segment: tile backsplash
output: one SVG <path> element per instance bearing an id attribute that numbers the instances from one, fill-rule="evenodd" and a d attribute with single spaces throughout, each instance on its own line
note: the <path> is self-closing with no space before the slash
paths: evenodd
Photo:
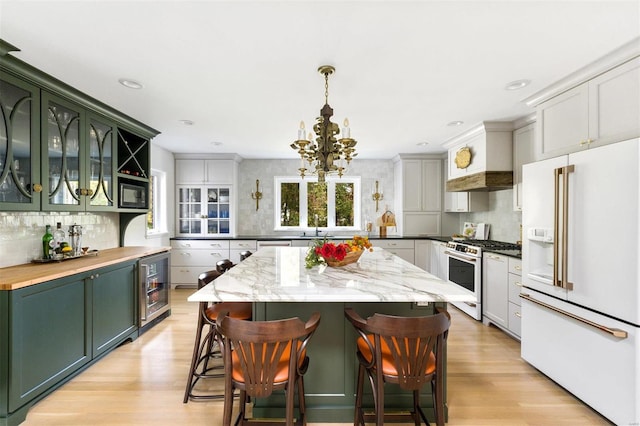
<path id="1" fill-rule="evenodd" d="M 105 249 L 119 246 L 119 217 L 117 213 L 80 213 L 60 212 L 56 213 L 42 212 L 0 212 L 0 261 L 0 268 L 19 264 L 28 263 L 34 258 L 42 256 L 42 237 L 45 232 L 45 225 L 50 224 L 54 230 L 56 223 L 60 221 L 63 230 L 68 231 L 69 225 L 77 224 L 83 226 L 82 245 L 97 249 Z"/>
<path id="2" fill-rule="evenodd" d="M 488 211 L 465 213 L 459 214 L 459 233 L 463 229 L 464 222 L 481 223 L 487 223 L 491 225 L 489 239 L 510 242 L 517 242 L 520 238 L 520 225 L 522 222 L 522 213 L 513 210 L 513 190 L 507 190 L 493 191 L 489 193 L 489 205 L 490 209 Z"/>
<path id="3" fill-rule="evenodd" d="M 277 234 L 274 230 L 274 193 L 275 189 L 274 176 L 296 176 L 300 160 L 257 160 L 245 159 L 239 165 L 238 192 L 238 212 L 237 235 L 272 235 Z M 373 219 L 384 212 L 385 205 L 394 206 L 394 175 L 393 162 L 386 160 L 360 160 L 352 162 L 345 175 L 361 176 L 362 219 L 368 218 Z M 380 202 L 380 212 L 375 212 L 375 203 L 371 197 L 371 189 L 377 179 L 380 183 L 381 187 L 384 188 L 384 201 Z M 257 203 L 251 197 L 251 191 L 255 189 L 255 180 L 260 179 L 260 190 L 263 195 L 257 211 L 255 207 Z M 289 233 L 281 231 L 277 233 L 284 235 Z"/>

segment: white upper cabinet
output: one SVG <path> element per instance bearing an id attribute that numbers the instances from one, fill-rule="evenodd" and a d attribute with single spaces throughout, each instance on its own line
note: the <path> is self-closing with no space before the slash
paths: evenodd
<path id="1" fill-rule="evenodd" d="M 609 143 L 626 140 L 640 135 L 640 58 L 637 58 L 589 81 L 589 137 L 594 140 L 592 147 Z"/>
<path id="2" fill-rule="evenodd" d="M 536 138 L 536 160 L 550 158 L 608 144 L 622 141 L 640 136 L 640 56 L 624 62 L 570 88 L 565 87 L 570 83 L 558 84 L 565 90 L 552 97 L 547 93 L 534 95 L 527 103 L 536 106 L 537 115 Z"/>
<path id="3" fill-rule="evenodd" d="M 236 168 L 237 164 L 235 160 L 217 159 L 176 159 L 176 184 L 234 184 L 234 178 L 236 174 Z"/>
<path id="4" fill-rule="evenodd" d="M 535 161 L 535 123 L 531 123 L 523 127 L 516 129 L 513 136 L 513 162 L 514 166 L 513 175 L 513 205 L 515 211 L 522 211 L 522 165 Z"/>
<path id="5" fill-rule="evenodd" d="M 394 169 L 396 194 L 402 194 L 395 199 L 395 210 L 402 213 L 398 222 L 398 232 L 402 235 L 417 235 L 421 234 L 434 235 L 439 235 L 441 226 L 442 192 L 442 161 L 440 157 L 430 157 L 410 155 L 401 155 L 395 161 Z"/>
<path id="6" fill-rule="evenodd" d="M 485 211 L 489 210 L 489 192 L 445 192 L 444 199 L 445 212 L 456 213 L 481 211 Z"/>

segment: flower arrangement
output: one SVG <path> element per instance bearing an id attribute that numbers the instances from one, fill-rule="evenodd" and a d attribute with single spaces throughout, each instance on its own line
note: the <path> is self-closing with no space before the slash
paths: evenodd
<path id="1" fill-rule="evenodd" d="M 306 268 L 311 268 L 314 266 L 325 263 L 331 266 L 342 266 L 357 261 L 361 254 L 366 250 L 373 251 L 372 246 L 367 237 L 362 237 L 357 235 L 351 240 L 338 244 L 325 240 L 315 240 L 313 244 L 310 248 L 305 259 L 305 264 Z"/>

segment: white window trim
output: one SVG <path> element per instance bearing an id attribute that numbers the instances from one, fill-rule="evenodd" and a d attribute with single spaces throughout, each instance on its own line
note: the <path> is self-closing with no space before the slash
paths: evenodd
<path id="1" fill-rule="evenodd" d="M 151 176 L 156 178 L 156 183 L 152 188 L 154 193 L 152 197 L 153 202 L 153 206 L 151 206 L 155 214 L 155 228 L 149 230 L 145 225 L 146 235 L 147 238 L 156 238 L 168 235 L 167 210 L 167 205 L 166 172 L 160 170 L 152 169 L 151 172 Z"/>
<path id="2" fill-rule="evenodd" d="M 327 189 L 327 208 L 329 213 L 327 219 L 327 226 L 317 228 L 324 233 L 328 232 L 359 231 L 362 229 L 361 211 L 361 178 L 358 176 L 354 177 L 326 177 Z M 275 196 L 274 205 L 274 231 L 295 231 L 302 232 L 315 231 L 315 227 L 302 225 L 298 226 L 280 226 L 281 204 L 281 200 L 280 187 L 282 183 L 300 183 L 300 224 L 308 223 L 307 214 L 307 183 L 312 182 L 317 182 L 317 177 L 306 177 L 303 179 L 299 177 L 283 176 L 276 176 L 274 179 L 274 192 Z M 338 227 L 335 223 L 335 214 L 331 213 L 335 211 L 335 183 L 354 183 L 354 226 L 346 227 Z"/>

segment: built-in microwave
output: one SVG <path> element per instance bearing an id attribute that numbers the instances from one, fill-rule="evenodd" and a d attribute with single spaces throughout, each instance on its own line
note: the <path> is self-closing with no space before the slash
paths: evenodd
<path id="1" fill-rule="evenodd" d="M 118 204 L 120 208 L 127 208 L 148 209 L 147 187 L 144 183 L 120 182 L 119 185 L 119 202 Z"/>

